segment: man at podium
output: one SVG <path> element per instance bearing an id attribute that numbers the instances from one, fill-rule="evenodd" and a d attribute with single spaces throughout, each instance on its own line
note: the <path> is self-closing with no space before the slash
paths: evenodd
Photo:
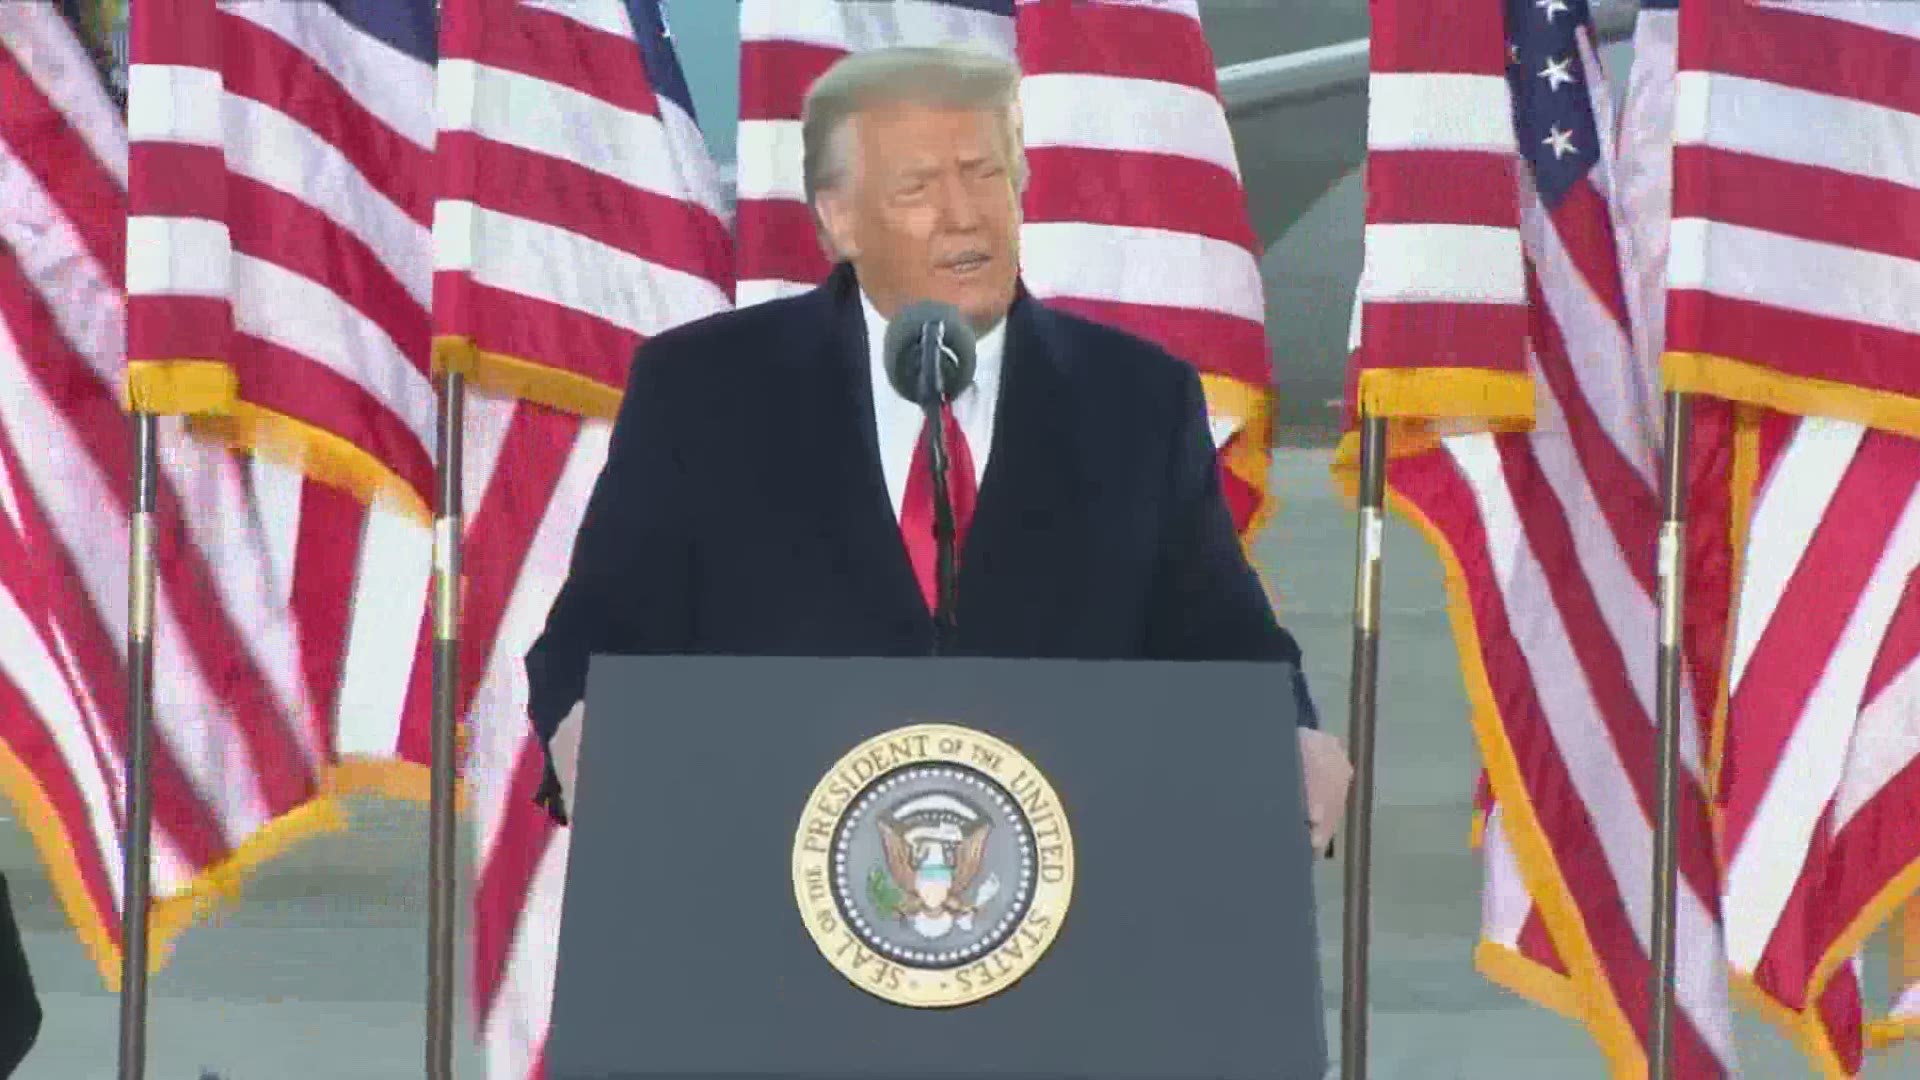
<path id="1" fill-rule="evenodd" d="M 637 351 L 605 465 L 591 496 L 565 583 L 527 660 L 531 720 L 550 751 L 540 802 L 565 820 L 550 742 L 583 693 L 593 653 L 901 657 L 926 656 L 1301 663 L 1298 643 L 1280 624 L 1239 542 L 1222 492 L 1198 373 L 1150 342 L 1048 307 L 1027 293 L 1019 277 L 1019 222 L 1026 167 L 1017 117 L 1018 68 L 995 58 L 949 49 L 905 48 L 852 53 L 811 87 L 802 119 L 804 193 L 836 269 L 812 292 L 690 322 L 651 339 Z M 1338 740 L 1318 730 L 1305 682 L 1296 678 L 1307 807 L 1316 846 L 1332 837 L 1351 772 Z M 935 425 L 945 454 L 929 453 Z"/>

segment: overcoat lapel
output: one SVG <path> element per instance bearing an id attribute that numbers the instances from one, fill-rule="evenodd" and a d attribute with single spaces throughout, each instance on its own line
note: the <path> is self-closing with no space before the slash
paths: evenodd
<path id="1" fill-rule="evenodd" d="M 1077 606 L 1085 582 L 1075 571 L 1086 564 L 1088 537 L 1075 523 L 1084 523 L 1089 478 L 1071 393 L 1067 357 L 1056 347 L 1051 314 L 1021 287 L 1008 317 L 1006 351 L 990 456 L 963 551 L 957 585 L 956 633 L 960 649 L 971 652 L 1006 651 L 1012 644 L 1032 649 L 1058 637 L 1059 622 Z"/>
<path id="2" fill-rule="evenodd" d="M 818 420 L 805 426 L 820 439 L 818 466 L 815 471 L 813 504 L 826 516 L 822 524 L 828 536 L 837 536 L 837 562 L 853 598 L 902 635 L 930 642 L 932 627 L 891 503 L 879 454 L 865 328 L 851 267 L 842 263 L 813 297 L 819 304 L 817 315 L 827 325 L 822 354 L 807 366 L 816 393 L 798 395 L 798 400 L 812 399 Z"/>

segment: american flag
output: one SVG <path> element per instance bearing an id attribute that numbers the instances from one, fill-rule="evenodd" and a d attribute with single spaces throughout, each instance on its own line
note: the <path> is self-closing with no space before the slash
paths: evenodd
<path id="1" fill-rule="evenodd" d="M 294 606 L 312 715 L 308 727 L 329 764 L 344 754 L 390 755 L 397 742 L 362 739 L 360 716 L 341 648 L 362 612 L 352 586 L 368 499 L 424 529 L 434 472 L 431 451 L 436 404 L 429 376 L 434 118 L 434 10 L 430 0 L 332 4 L 218 3 L 214 0 L 156 0 L 138 5 L 132 26 L 129 326 L 133 392 L 151 409 L 189 413 L 200 430 L 257 450 L 250 480 L 276 573 Z M 425 716 L 399 745 L 425 761 Z M 381 580 L 383 599 L 408 600 L 406 574 Z"/>
<path id="2" fill-rule="evenodd" d="M 1482 970 L 1506 987 L 1584 1023 L 1617 1072 L 1644 1071 L 1651 965 L 1648 957 L 1656 747 L 1654 720 L 1659 428 L 1649 364 L 1636 348 L 1614 193 L 1611 107 L 1584 0 L 1508 0 L 1506 4 L 1376 5 L 1370 85 L 1367 248 L 1359 300 L 1356 392 L 1380 413 L 1495 428 L 1422 438 L 1401 430 L 1387 474 L 1395 505 L 1431 538 L 1446 565 L 1457 639 L 1487 778 Z M 1718 879 L 1702 782 L 1701 685 L 1684 697 L 1676 1076 L 1719 1076 L 1735 1071 L 1718 914 Z M 1444 401 L 1453 379 L 1502 386 L 1516 369 L 1531 383 L 1531 432 L 1502 432 L 1487 408 Z M 1420 383 L 1418 338 L 1393 335 L 1397 325 L 1447 325 L 1455 339 L 1487 342 L 1473 360 L 1486 367 Z M 1397 389 L 1369 399 L 1369 381 Z M 1369 337 L 1376 329 L 1389 343 L 1383 356 Z M 1516 245 L 1512 272 L 1504 261 L 1509 235 Z"/>
<path id="3" fill-rule="evenodd" d="M 440 360 L 473 372 L 481 385 L 521 396 L 519 403 L 475 400 L 469 426 L 466 610 L 459 706 L 473 733 L 465 767 L 478 855 L 474 893 L 474 1001 L 490 1075 L 515 1080 L 542 1075 L 569 837 L 532 804 L 544 758 L 529 725 L 523 660 L 564 581 L 575 534 L 605 457 L 611 419 L 636 348 L 649 336 L 729 307 L 733 268 L 721 192 L 658 0 L 444 0 L 441 42 L 442 174 L 436 222 L 435 327 Z M 431 666 L 420 652 L 401 715 L 423 715 L 430 703 Z M 431 629 L 416 611 L 413 622 L 423 646 Z"/>
<path id="4" fill-rule="evenodd" d="M 801 192 L 799 119 L 804 90 L 834 61 L 852 51 L 891 45 L 959 44 L 1017 61 L 1022 68 L 1021 115 L 1032 176 L 1024 200 L 1021 267 L 1026 286 L 1040 299 L 1151 339 L 1202 372 L 1227 494 L 1243 537 L 1252 537 L 1266 519 L 1271 370 L 1258 253 L 1214 68 L 1194 0 L 891 0 L 846 5 L 821 0 L 742 0 L 737 302 L 742 306 L 806 290 L 829 270 Z"/>
<path id="5" fill-rule="evenodd" d="M 1754 985 L 1823 1073 L 1849 1076 L 1860 1067 L 1864 1037 L 1858 955 L 1864 940 L 1920 886 L 1920 837 L 1910 825 L 1920 806 L 1920 634 L 1914 580 L 1920 554 L 1920 325 L 1911 297 L 1920 293 L 1920 118 L 1920 10 L 1904 4 L 1689 0 L 1679 16 L 1666 376 L 1704 402 L 1737 403 L 1745 432 L 1735 459 L 1748 480 L 1742 579 L 1734 618 L 1718 788 L 1726 872 L 1727 950 L 1736 979 Z M 1913 1019 L 1918 994 L 1909 987 L 1894 1016 Z"/>
<path id="6" fill-rule="evenodd" d="M 475 832 L 473 998 L 492 1076 L 537 1076 L 548 1016 L 567 838 L 530 804 L 541 757 L 526 721 L 523 658 L 559 588 L 633 350 L 649 335 L 726 307 L 733 280 L 720 194 L 657 0 L 468 0 L 214 5 L 212 0 L 170 0 L 174 22 L 139 14 L 134 59 L 148 60 L 147 36 L 207 30 L 193 63 L 135 65 L 135 82 L 175 101 L 168 127 L 147 137 L 175 156 L 150 164 L 151 186 L 176 199 L 192 166 L 252 198 L 267 217 L 239 221 L 156 202 L 144 205 L 162 239 L 232 236 L 226 279 L 180 283 L 176 248 L 156 245 L 155 323 L 171 329 L 202 326 L 163 303 L 226 305 L 238 331 L 194 351 L 148 347 L 150 358 L 226 357 L 238 384 L 238 404 L 213 403 L 243 417 L 267 411 L 247 401 L 250 357 L 276 359 L 275 376 L 313 376 L 299 405 L 350 417 L 292 464 L 255 460 L 251 493 L 299 621 L 303 660 L 333 789 L 425 800 L 431 717 L 430 533 L 424 520 L 434 403 L 430 375 L 435 362 L 469 373 L 485 393 L 469 396 L 464 434 L 465 561 L 459 712 L 464 729 L 463 795 Z M 205 368 L 155 364 L 157 388 L 194 387 Z"/>
<path id="7" fill-rule="evenodd" d="M 62 903 L 109 986 L 118 985 L 128 708 L 126 660 L 132 437 L 121 399 L 125 368 L 128 134 L 122 117 L 82 39 L 80 4 L 0 4 L 0 380 L 8 389 L 0 398 L 0 780 L 38 844 Z M 292 620 L 246 490 L 244 468 L 234 454 L 190 439 L 177 420 L 161 423 L 156 553 L 153 875 L 153 962 L 203 909 L 230 893 L 238 876 L 296 836 L 336 823 L 320 791 L 321 755 L 300 720 L 307 714 Z"/>
<path id="8" fill-rule="evenodd" d="M 310 476 L 425 514 L 433 477 L 431 450 L 436 407 L 428 372 L 432 213 L 434 10 L 430 0 L 305 4 L 157 0 L 137 6 L 132 28 L 129 343 L 135 394 L 156 410 L 198 415 L 201 426 L 300 466 Z"/>
<path id="9" fill-rule="evenodd" d="M 439 359 L 474 375 L 479 384 L 574 412 L 612 418 L 636 343 L 682 321 L 730 306 L 733 285 L 732 248 L 715 169 L 704 148 L 668 29 L 656 2 L 542 3 L 466 0 L 444 9 L 439 94 L 443 122 L 437 216 L 435 318 Z M 592 274 L 556 275 L 551 259 L 594 268 Z"/>
<path id="10" fill-rule="evenodd" d="M 1347 401 L 1350 417 L 1359 410 L 1398 421 L 1397 447 L 1417 448 L 1428 417 L 1506 428 L 1530 418 L 1532 385 L 1521 362 L 1528 323 L 1518 207 L 1512 198 L 1514 137 L 1509 91 L 1501 76 L 1505 54 L 1502 9 L 1483 0 L 1447 0 L 1419 8 L 1395 3 L 1374 5 L 1371 34 L 1363 265 L 1353 319 L 1358 362 L 1350 366 Z"/>

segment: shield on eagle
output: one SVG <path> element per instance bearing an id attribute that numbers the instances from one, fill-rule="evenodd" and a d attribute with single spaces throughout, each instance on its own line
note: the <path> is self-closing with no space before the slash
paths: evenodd
<path id="1" fill-rule="evenodd" d="M 885 873 L 893 888 L 887 892 L 885 907 L 927 940 L 942 938 L 952 930 L 971 931 L 976 914 L 999 892 L 1000 884 L 995 874 L 979 881 L 993 822 L 977 806 L 951 792 L 934 792 L 910 798 L 875 818 L 885 857 Z"/>

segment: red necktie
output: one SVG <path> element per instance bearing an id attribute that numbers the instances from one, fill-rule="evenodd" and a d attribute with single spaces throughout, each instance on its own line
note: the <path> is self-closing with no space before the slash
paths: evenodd
<path id="1" fill-rule="evenodd" d="M 911 462 L 903 500 L 901 525 L 908 554 L 930 612 L 938 606 L 938 548 L 935 534 L 934 494 L 928 427 L 923 425 Z M 954 545 L 956 564 L 974 509 L 977 491 L 974 466 L 965 436 L 948 405 L 942 407 L 942 416 L 948 464 L 947 487 L 955 525 Z"/>

